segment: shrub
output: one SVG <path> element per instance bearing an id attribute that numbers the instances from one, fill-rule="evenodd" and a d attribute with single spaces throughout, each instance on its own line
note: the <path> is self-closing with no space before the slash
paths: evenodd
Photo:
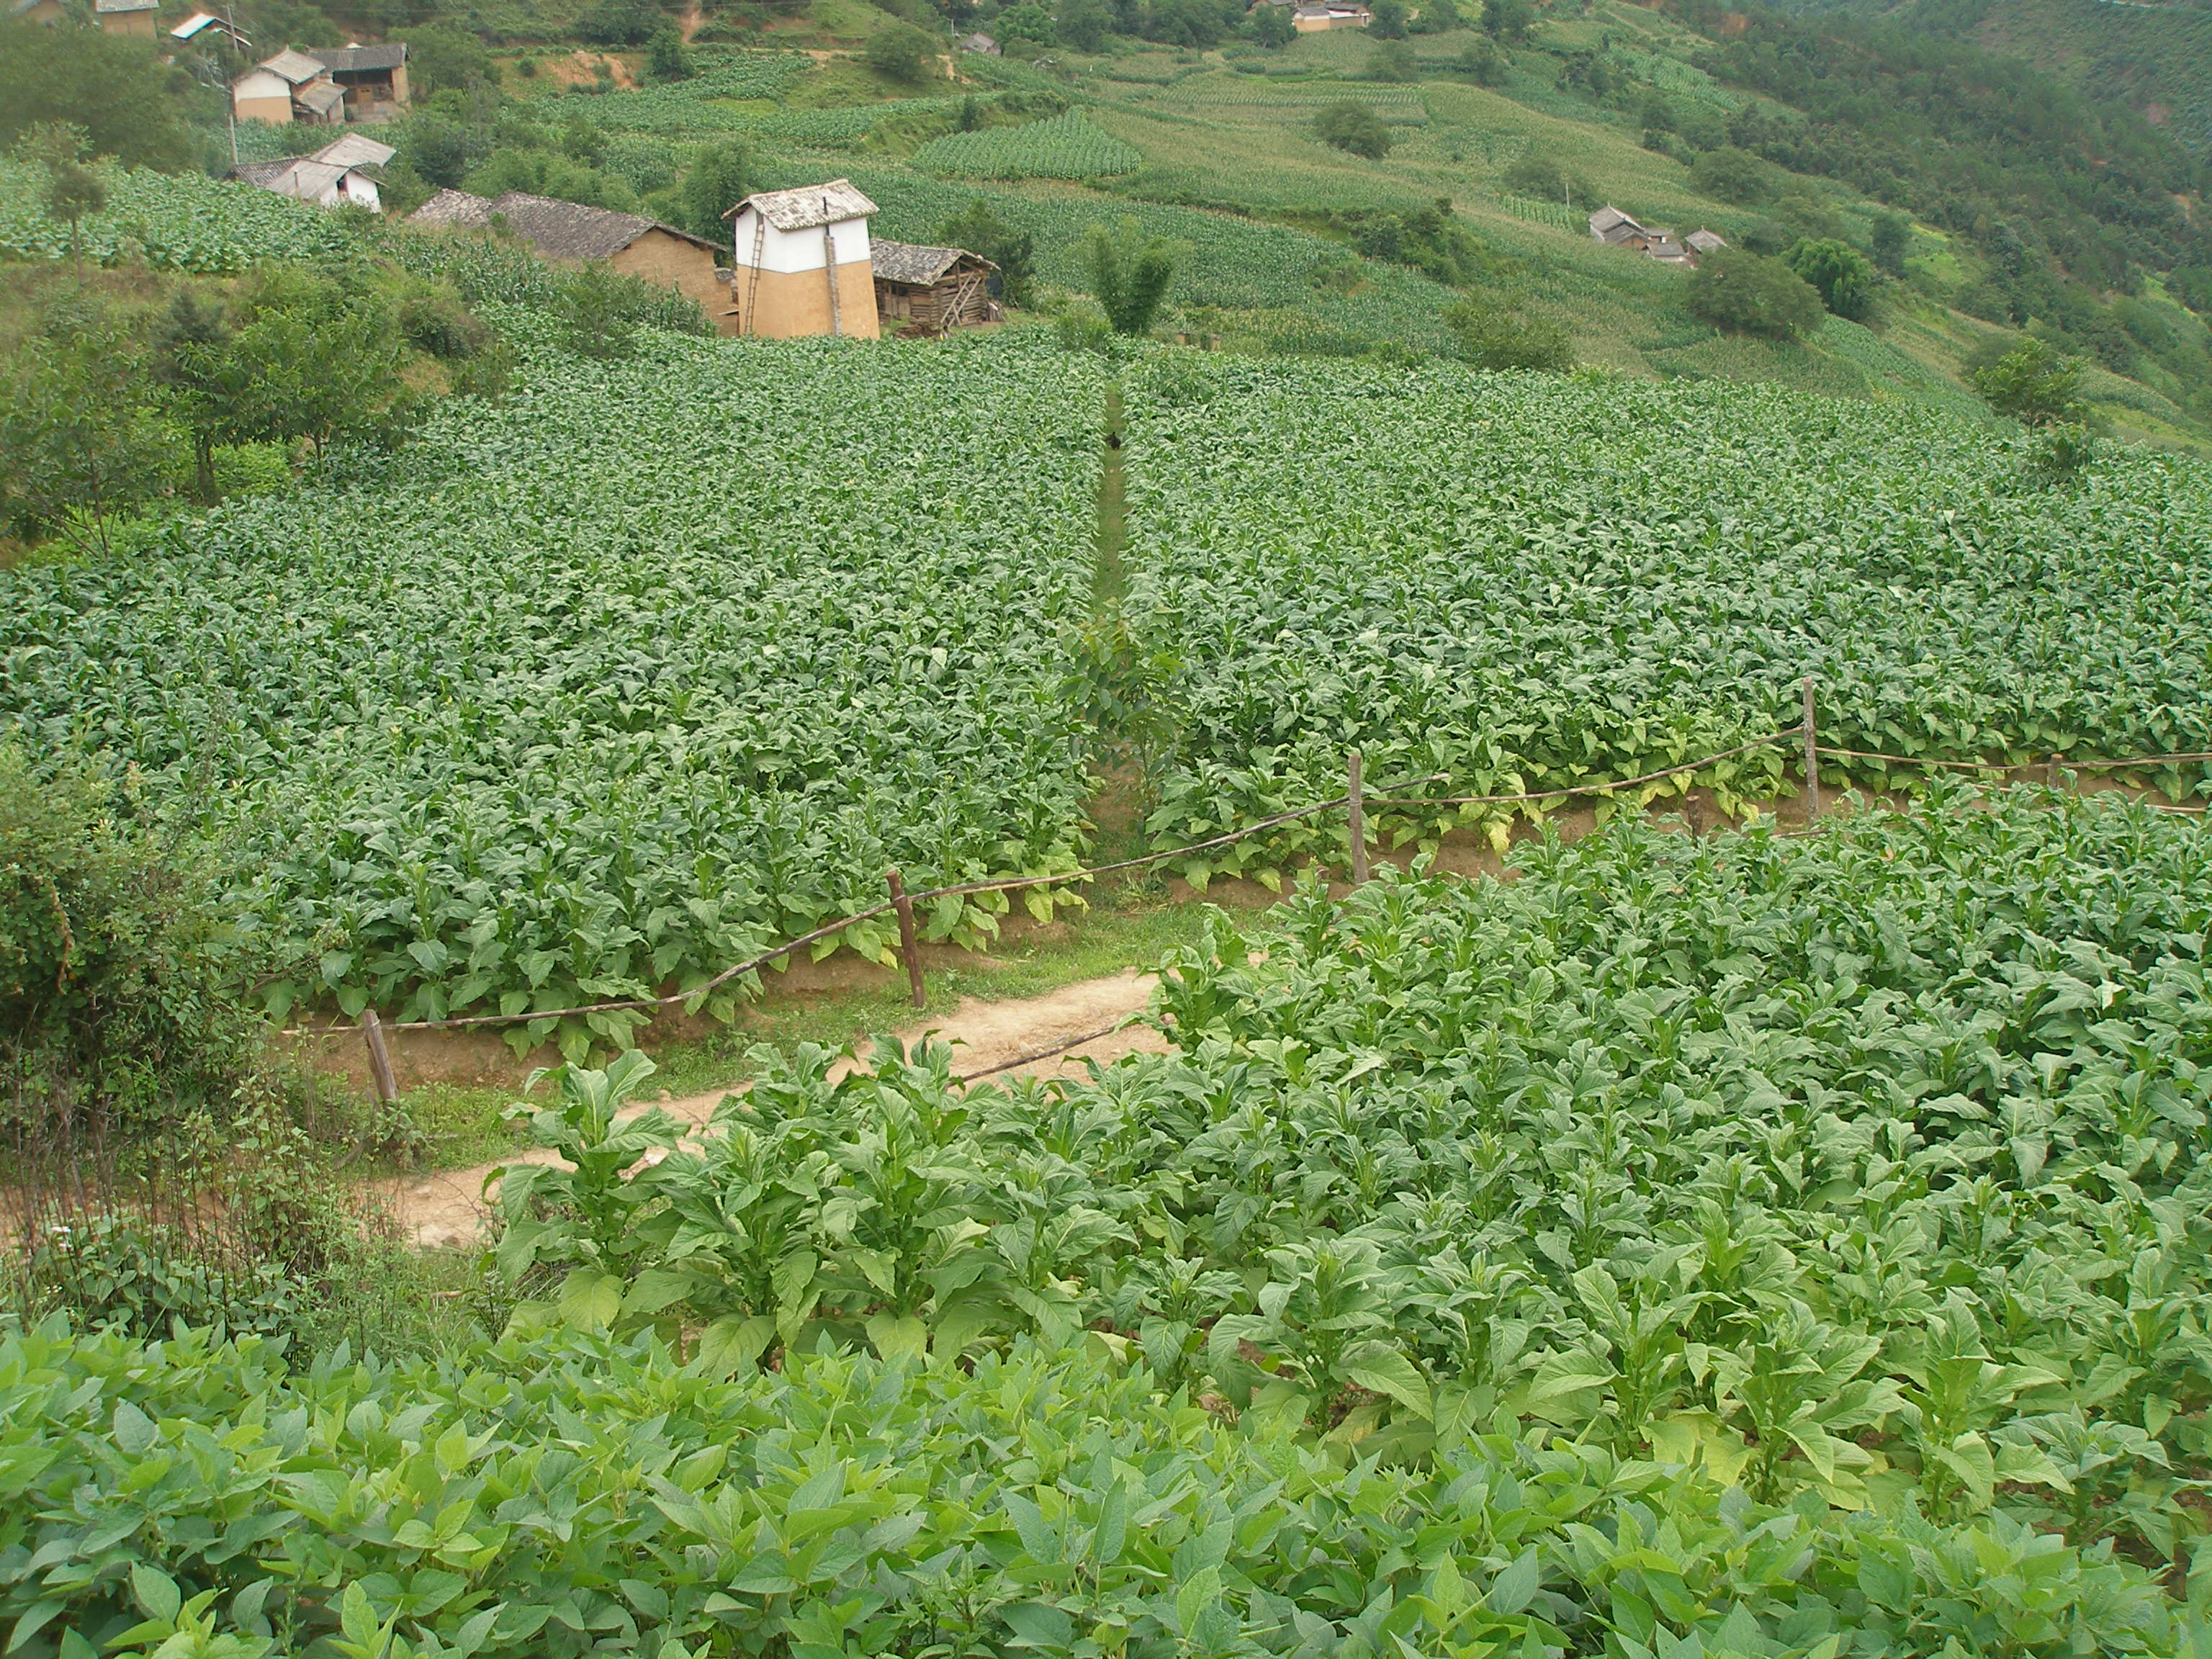
<path id="1" fill-rule="evenodd" d="M 445 25 L 434 25 L 412 30 L 408 33 L 410 83 L 417 97 L 447 89 L 458 90 L 492 82 L 496 78 L 490 53 L 483 40 L 462 29 Z"/>
<path id="2" fill-rule="evenodd" d="M 1781 170 L 1759 156 L 1734 146 L 1724 145 L 1699 155 L 1691 165 L 1690 181 L 1694 189 L 1717 200 L 1751 206 L 1768 201 L 1777 193 Z"/>
<path id="3" fill-rule="evenodd" d="M 654 31 L 647 42 L 646 67 L 647 75 L 655 81 L 671 82 L 689 79 L 695 72 L 690 55 L 679 33 L 672 27 L 664 24 Z"/>
<path id="4" fill-rule="evenodd" d="M 1529 317 L 1516 307 L 1486 296 L 1458 301 L 1446 309 L 1443 319 L 1453 334 L 1460 356 L 1477 368 L 1490 370 L 1532 369 L 1563 374 L 1575 367 L 1571 343 L 1565 328 L 1551 319 Z"/>
<path id="5" fill-rule="evenodd" d="M 1385 158 L 1395 143 L 1393 135 L 1370 106 L 1347 99 L 1325 107 L 1315 117 L 1314 128 L 1316 136 L 1333 147 L 1372 160 Z"/>
<path id="6" fill-rule="evenodd" d="M 635 47 L 646 44 L 664 23 L 659 12 L 647 0 L 598 0 L 576 22 L 576 34 L 586 42 L 605 46 Z"/>
<path id="7" fill-rule="evenodd" d="M 0 21 L 0 148 L 12 145 L 40 126 L 66 122 L 82 130 L 95 154 L 116 156 L 128 166 L 174 167 L 185 161 L 190 148 L 165 71 L 146 44 L 89 28 Z"/>
<path id="8" fill-rule="evenodd" d="M 1419 79 L 1419 62 L 1410 45 L 1401 40 L 1390 40 L 1370 53 L 1366 72 L 1370 79 L 1389 82 L 1407 82 Z"/>
<path id="9" fill-rule="evenodd" d="M 935 36 L 911 24 L 899 23 L 879 30 L 869 39 L 862 57 L 869 68 L 889 79 L 910 83 L 923 82 L 943 46 Z"/>
<path id="10" fill-rule="evenodd" d="M 937 234 L 942 244 L 963 248 L 988 258 L 998 266 L 1000 295 L 1011 305 L 1028 305 L 1034 284 L 1035 240 L 1032 233 L 1018 229 L 1000 218 L 984 198 L 977 197 L 964 211 L 940 223 Z"/>
<path id="11" fill-rule="evenodd" d="M 139 1128 L 191 1108 L 227 1102 L 250 1059 L 252 1025 L 238 999 L 234 949 L 203 867 L 177 853 L 142 821 L 135 796 L 80 770 L 37 776 L 15 748 L 0 746 L 0 1115 L 37 1139 L 87 1121 Z"/>
<path id="12" fill-rule="evenodd" d="M 2033 473 L 2046 483 L 2057 484 L 2072 482 L 2096 458 L 2096 439 L 2086 423 L 2070 422 L 2046 426 L 2039 434 L 2031 450 L 2030 466 Z"/>
<path id="13" fill-rule="evenodd" d="M 1406 36 L 1408 17 L 1408 8 L 1404 0 L 1370 0 L 1370 21 L 1366 31 L 1373 39 L 1398 41 Z"/>
<path id="14" fill-rule="evenodd" d="M 1103 225 L 1094 226 L 1085 240 L 1085 260 L 1092 282 L 1092 289 L 1115 333 L 1126 337 L 1147 334 L 1172 283 L 1181 249 L 1162 238 L 1144 236 L 1135 219 L 1125 217 L 1111 233 Z"/>
<path id="15" fill-rule="evenodd" d="M 1792 339 L 1819 329 L 1826 313 L 1819 293 L 1782 261 L 1741 250 L 1723 249 L 1705 258 L 1691 278 L 1686 302 L 1692 315 L 1726 330 L 1775 339 Z"/>
<path id="16" fill-rule="evenodd" d="M 397 322 L 401 332 L 415 348 L 441 360 L 461 360 L 473 357 L 490 345 L 496 337 L 488 325 L 469 311 L 450 288 L 423 287 L 412 289 L 403 297 L 397 310 Z"/>
<path id="17" fill-rule="evenodd" d="M 1783 256 L 1784 263 L 1817 290 L 1826 308 L 1834 314 L 1855 320 L 1864 317 L 1869 308 L 1876 275 L 1872 263 L 1849 243 L 1833 239 L 1801 240 Z"/>
<path id="18" fill-rule="evenodd" d="M 2033 428 L 2081 422 L 2083 408 L 2079 397 L 2083 370 L 2079 360 L 2060 355 L 2047 342 L 2030 337 L 1996 362 L 1972 371 L 1970 382 L 1997 413 L 2011 416 Z"/>

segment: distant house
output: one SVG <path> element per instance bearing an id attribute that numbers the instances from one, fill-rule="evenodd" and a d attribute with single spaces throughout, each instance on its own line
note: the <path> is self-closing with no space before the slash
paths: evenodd
<path id="1" fill-rule="evenodd" d="M 397 152 L 391 147 L 355 134 L 348 134 L 309 156 L 243 164 L 230 169 L 230 176 L 282 195 L 328 208 L 347 203 L 380 211 L 380 196 L 376 182 L 362 169 L 386 166 Z"/>
<path id="2" fill-rule="evenodd" d="M 344 94 L 346 119 L 377 122 L 388 120 L 410 101 L 407 62 L 409 47 L 403 42 L 364 46 L 352 44 L 342 48 L 309 48 L 305 55 L 322 64 Z"/>
<path id="3" fill-rule="evenodd" d="M 1684 243 L 1675 239 L 1669 231 L 1655 232 L 1644 250 L 1648 257 L 1663 263 L 1684 264 L 1695 264 L 1697 256 Z"/>
<path id="4" fill-rule="evenodd" d="M 603 261 L 617 271 L 676 290 L 699 302 L 723 334 L 737 332 L 736 320 L 729 315 L 730 288 L 716 261 L 721 250 L 712 241 L 647 218 L 518 191 L 491 199 L 455 190 L 441 190 L 408 218 L 410 224 L 462 229 L 505 228 L 555 263 L 571 265 Z"/>
<path id="5" fill-rule="evenodd" d="M 195 12 L 167 32 L 170 39 L 179 43 L 191 43 L 208 34 L 228 38 L 240 51 L 250 50 L 251 43 L 247 37 L 227 21 L 205 12 Z"/>
<path id="6" fill-rule="evenodd" d="M 907 244 L 876 239 L 870 245 L 878 325 L 902 334 L 945 334 L 957 327 L 975 326 L 1002 321 L 1005 311 L 990 290 L 999 268 L 990 260 L 962 249 Z"/>
<path id="7" fill-rule="evenodd" d="M 1701 256 L 1725 248 L 1728 245 L 1722 237 L 1708 229 L 1702 228 L 1684 238 L 1685 245 L 1696 255 Z"/>
<path id="8" fill-rule="evenodd" d="M 152 39 L 156 35 L 156 12 L 158 0 L 94 0 L 94 17 L 100 29 L 106 33 Z"/>
<path id="9" fill-rule="evenodd" d="M 1303 3 L 1295 5 L 1291 12 L 1293 29 L 1299 33 L 1313 33 L 1340 28 L 1364 27 L 1372 21 L 1372 11 L 1355 0 L 1333 0 L 1332 3 Z"/>
<path id="10" fill-rule="evenodd" d="M 730 297 L 737 324 L 730 331 L 763 338 L 824 335 L 875 339 L 879 332 L 868 222 L 878 206 L 845 178 L 821 185 L 752 194 L 724 214 L 732 223 L 732 277 Z"/>
<path id="11" fill-rule="evenodd" d="M 1589 215 L 1588 226 L 1594 239 L 1608 246 L 1636 247 L 1639 251 L 1647 245 L 1652 234 L 1621 210 L 1608 204 Z"/>
<path id="12" fill-rule="evenodd" d="M 975 54 L 990 56 L 1003 56 L 1002 49 L 999 42 L 992 36 L 980 32 L 963 38 L 957 43 L 959 50 Z"/>
<path id="13" fill-rule="evenodd" d="M 257 65 L 232 85 L 234 117 L 283 125 L 296 120 L 319 124 L 342 121 L 345 95 L 320 61 L 289 48 Z"/>

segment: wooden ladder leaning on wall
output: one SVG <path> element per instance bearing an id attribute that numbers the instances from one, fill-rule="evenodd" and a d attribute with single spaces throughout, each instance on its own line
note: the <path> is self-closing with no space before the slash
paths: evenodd
<path id="1" fill-rule="evenodd" d="M 757 336 L 756 319 L 757 295 L 761 273 L 761 264 L 764 255 L 765 216 L 755 208 L 756 232 L 753 253 L 745 301 L 740 324 L 741 334 L 747 336 Z"/>

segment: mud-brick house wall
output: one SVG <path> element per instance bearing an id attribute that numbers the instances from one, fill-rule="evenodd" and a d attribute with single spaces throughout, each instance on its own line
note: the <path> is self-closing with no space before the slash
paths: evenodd
<path id="1" fill-rule="evenodd" d="M 859 338 L 878 338 L 879 329 L 868 224 L 877 205 L 844 178 L 822 185 L 754 194 L 725 213 L 732 224 L 731 303 L 737 315 L 736 332 L 761 338 L 830 335 Z"/>
<path id="2" fill-rule="evenodd" d="M 678 292 L 697 301 L 720 332 L 735 333 L 736 319 L 730 315 L 729 287 L 717 264 L 720 250 L 716 244 L 670 226 L 636 216 L 520 192 L 488 198 L 454 190 L 441 190 L 409 218 L 411 223 L 465 229 L 490 228 L 496 222 L 555 263 L 572 265 L 602 260 L 615 270 Z"/>

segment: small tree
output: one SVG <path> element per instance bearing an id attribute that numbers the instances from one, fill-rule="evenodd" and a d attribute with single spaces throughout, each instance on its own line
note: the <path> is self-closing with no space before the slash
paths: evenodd
<path id="1" fill-rule="evenodd" d="M 1372 37 L 1379 40 L 1399 40 L 1406 37 L 1408 17 L 1408 8 L 1404 0 L 1370 0 L 1370 21 L 1366 31 Z"/>
<path id="2" fill-rule="evenodd" d="M 1317 137 L 1332 146 L 1370 160 L 1379 160 L 1387 156 L 1395 141 L 1391 132 L 1369 106 L 1347 100 L 1328 106 L 1316 115 L 1313 127 Z"/>
<path id="3" fill-rule="evenodd" d="M 1423 0 L 1419 13 L 1408 27 L 1412 33 L 1423 34 L 1444 33 L 1465 27 L 1465 21 L 1454 0 Z"/>
<path id="4" fill-rule="evenodd" d="M 678 82 L 691 77 L 695 71 L 690 52 L 679 33 L 673 27 L 664 24 L 654 31 L 646 46 L 646 67 L 647 75 L 653 80 L 665 82 Z"/>
<path id="5" fill-rule="evenodd" d="M 712 240 L 725 240 L 731 233 L 722 216 L 752 191 L 753 167 L 750 154 L 741 141 L 731 140 L 703 147 L 694 153 L 690 165 L 676 191 L 680 228 Z"/>
<path id="6" fill-rule="evenodd" d="M 1390 82 L 1405 82 L 1415 80 L 1419 77 L 1419 64 L 1412 47 L 1405 40 L 1389 40 L 1377 46 L 1370 56 L 1366 71 L 1371 79 Z"/>
<path id="7" fill-rule="evenodd" d="M 934 36 L 908 23 L 895 23 L 871 35 L 862 56 L 868 67 L 888 79 L 910 83 L 924 81 L 930 66 L 940 50 L 940 44 Z"/>
<path id="8" fill-rule="evenodd" d="M 1066 0 L 1060 11 L 1055 27 L 1060 42 L 1076 51 L 1087 53 L 1102 52 L 1115 21 L 1113 11 L 1104 0 Z"/>
<path id="9" fill-rule="evenodd" d="M 1273 3 L 1273 0 L 1263 0 L 1251 14 L 1251 29 L 1254 40 L 1265 49 L 1279 49 L 1290 44 L 1296 37 L 1296 30 L 1288 7 Z"/>
<path id="10" fill-rule="evenodd" d="M 1996 362 L 1972 372 L 1972 386 L 1997 412 L 2013 416 L 2032 428 L 2082 424 L 2087 417 L 2079 396 L 2083 370 L 2079 360 L 2059 355 L 2047 342 L 2030 337 Z"/>
<path id="11" fill-rule="evenodd" d="M 1906 276 L 1905 258 L 1910 242 L 1910 222 L 1904 215 L 1888 211 L 1875 216 L 1869 242 L 1875 266 L 1893 278 L 1901 280 Z"/>
<path id="12" fill-rule="evenodd" d="M 988 258 L 999 267 L 1001 296 L 1011 305 L 1025 305 L 1030 301 L 1034 280 L 1035 244 L 1033 234 L 1016 228 L 1000 218 L 985 199 L 978 196 L 963 213 L 942 222 L 936 234 L 945 245 L 963 248 Z"/>
<path id="13" fill-rule="evenodd" d="M 97 317 L 80 320 L 65 338 L 33 339 L 0 368 L 0 515 L 21 532 L 58 535 L 84 552 L 108 553 L 112 518 L 152 498 L 161 490 L 170 445 L 141 395 L 145 369 L 139 353 L 124 331 Z"/>
<path id="14" fill-rule="evenodd" d="M 1722 201 L 1741 204 L 1756 204 L 1772 199 L 1780 170 L 1760 157 L 1735 146 L 1724 145 L 1699 155 L 1691 167 L 1691 183 L 1699 192 Z"/>
<path id="15" fill-rule="evenodd" d="M 647 0 L 599 0 L 576 21 L 576 33 L 588 43 L 605 46 L 635 47 L 646 44 L 663 21 L 656 8 Z"/>
<path id="16" fill-rule="evenodd" d="M 98 178 L 88 168 L 75 161 L 58 167 L 51 176 L 43 203 L 48 216 L 64 221 L 68 225 L 73 266 L 80 280 L 83 273 L 80 228 L 82 219 L 100 212 L 106 204 L 105 191 Z"/>
<path id="17" fill-rule="evenodd" d="M 1123 219 L 1111 234 L 1102 225 L 1093 226 L 1085 240 L 1085 258 L 1092 280 L 1093 291 L 1115 333 L 1138 337 L 1148 333 L 1171 285 L 1180 248 L 1161 238 L 1146 237 L 1133 217 Z"/>
<path id="18" fill-rule="evenodd" d="M 1498 86 L 1504 81 L 1510 66 L 1509 61 L 1494 40 L 1485 34 L 1472 40 L 1463 48 L 1455 64 L 1457 72 L 1482 86 Z"/>
<path id="19" fill-rule="evenodd" d="M 565 344 L 579 354 L 605 362 L 628 357 L 635 350 L 636 330 L 625 280 L 604 262 L 589 262 L 562 284 L 556 307 Z"/>
<path id="20" fill-rule="evenodd" d="M 1482 22 L 1484 31 L 1495 40 L 1518 43 L 1528 40 L 1534 21 L 1534 9 L 1530 0 L 1484 0 Z"/>
<path id="21" fill-rule="evenodd" d="M 472 86 L 490 84 L 496 79 L 490 52 L 481 39 L 461 29 L 446 25 L 432 25 L 410 30 L 408 34 L 408 70 L 412 88 L 416 97 L 447 89 L 464 90 Z"/>
<path id="22" fill-rule="evenodd" d="M 1854 319 L 1863 318 L 1869 308 L 1876 276 L 1872 264 L 1859 251 L 1840 240 L 1801 240 L 1783 256 L 1784 264 L 1817 290 L 1826 309 L 1836 315 Z"/>
<path id="23" fill-rule="evenodd" d="M 194 456 L 195 497 L 204 504 L 215 501 L 214 453 L 218 445 L 234 441 L 262 423 L 258 416 L 246 412 L 244 381 L 229 354 L 233 331 L 219 307 L 202 304 L 188 289 L 179 292 L 154 333 L 152 365 L 155 380 L 165 388 L 169 406 L 191 435 Z"/>
<path id="24" fill-rule="evenodd" d="M 1792 339 L 1818 330 L 1826 314 L 1818 292 L 1781 261 L 1741 250 L 1723 249 L 1705 258 L 1691 278 L 1686 304 L 1693 315 L 1724 329 L 1776 339 Z"/>
<path id="25" fill-rule="evenodd" d="M 1528 317 L 1517 307 L 1485 296 L 1455 302 L 1443 313 L 1462 358 L 1485 370 L 1525 369 L 1563 373 L 1575 366 L 1571 343 L 1564 328 L 1550 319 Z"/>

